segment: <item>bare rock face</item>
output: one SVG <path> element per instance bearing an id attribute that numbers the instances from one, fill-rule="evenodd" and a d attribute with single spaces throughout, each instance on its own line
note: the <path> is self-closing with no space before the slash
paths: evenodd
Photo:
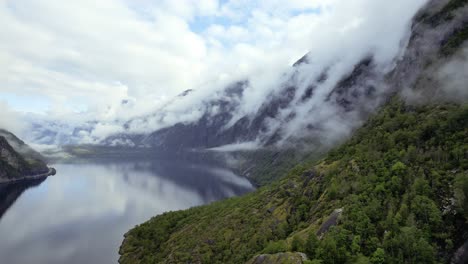
<path id="1" fill-rule="evenodd" d="M 4 137 L 8 143 L 17 153 L 26 158 L 40 160 L 44 160 L 45 158 L 38 152 L 33 149 L 20 139 L 12 133 L 6 130 L 0 128 L 0 136 Z"/>
<path id="2" fill-rule="evenodd" d="M 0 136 L 0 160 L 1 164 L 0 169 L 0 177 L 5 178 L 14 178 L 18 177 L 26 171 L 26 162 L 22 158 L 9 144 L 5 137 Z"/>
<path id="3" fill-rule="evenodd" d="M 283 252 L 285 253 L 269 254 L 264 254 L 253 257 L 252 259 L 246 262 L 246 264 L 301 264 L 308 259 L 306 255 L 306 254 L 298 252 Z"/>
<path id="4" fill-rule="evenodd" d="M 339 221 L 340 216 L 342 215 L 343 209 L 344 208 L 341 208 L 334 210 L 332 213 L 327 219 L 320 227 L 316 234 L 319 237 L 323 237 L 324 234 L 327 233 L 330 228 L 337 225 Z"/>
<path id="5" fill-rule="evenodd" d="M 16 169 L 19 169 L 20 165 L 20 158 L 19 156 L 8 143 L 8 142 L 4 137 L 0 137 L 0 158 L 4 160 L 7 164 Z"/>
<path id="6" fill-rule="evenodd" d="M 466 241 L 455 253 L 451 261 L 452 264 L 461 264 L 468 263 L 468 241 Z"/>
<path id="7" fill-rule="evenodd" d="M 417 89 L 423 89 L 426 96 L 431 97 L 430 93 L 436 93 L 435 87 L 431 87 L 431 82 L 434 78 L 434 70 L 452 56 L 462 45 L 466 39 L 460 38 L 460 34 L 468 29 L 468 8 L 466 1 L 432 0 L 420 12 L 415 18 L 412 26 L 411 35 L 408 45 L 401 57 L 397 62 L 393 71 L 388 77 L 388 83 L 392 85 L 392 90 L 399 91 L 414 87 Z"/>

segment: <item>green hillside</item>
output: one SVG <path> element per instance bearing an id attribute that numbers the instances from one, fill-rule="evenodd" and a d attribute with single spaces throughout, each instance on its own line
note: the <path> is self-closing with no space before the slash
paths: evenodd
<path id="1" fill-rule="evenodd" d="M 307 263 L 448 263 L 456 250 L 468 239 L 468 106 L 447 103 L 416 106 L 408 105 L 398 98 L 394 98 L 373 117 L 345 144 L 333 150 L 322 160 L 309 164 L 305 163 L 295 168 L 282 180 L 243 197 L 234 198 L 212 204 L 183 211 L 171 212 L 158 216 L 128 232 L 120 250 L 120 263 L 246 263 L 298 263 L 297 256 L 290 257 L 297 262 L 277 262 L 278 255 L 265 255 L 255 258 L 259 254 L 272 254 L 289 251 L 305 252 L 309 259 Z"/>
<path id="2" fill-rule="evenodd" d="M 310 155 L 299 156 L 271 153 L 246 155 L 246 160 L 257 164 L 256 168 L 250 170 L 250 163 L 241 168 L 262 185 L 276 179 L 280 179 L 248 195 L 182 211 L 164 213 L 134 228 L 127 233 L 119 251 L 121 263 L 247 263 L 251 264 L 286 263 L 468 263 L 468 105 L 465 97 L 448 96 L 451 79 L 440 79 L 437 74 L 454 59 L 466 61 L 466 0 L 443 1 L 437 8 L 424 9 L 413 24 L 409 47 L 393 73 L 388 76 L 390 86 L 406 96 L 396 95 L 383 105 L 348 141 L 319 158 L 314 150 L 303 150 Z M 457 83 L 458 94 L 463 95 L 466 88 L 462 83 Z M 464 69 L 452 67 L 450 71 L 463 73 Z M 426 47 L 435 47 L 429 53 L 424 53 Z M 450 98 L 463 103 L 449 103 Z M 299 163 L 293 170 L 287 166 Z"/>

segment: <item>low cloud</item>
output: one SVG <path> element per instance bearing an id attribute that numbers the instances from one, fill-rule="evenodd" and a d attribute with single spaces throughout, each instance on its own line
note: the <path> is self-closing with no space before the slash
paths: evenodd
<path id="1" fill-rule="evenodd" d="M 26 127 L 24 121 L 23 117 L 21 113 L 17 112 L 10 108 L 10 106 L 5 102 L 0 100 L 0 127 L 1 129 L 5 129 L 11 132 L 19 135 L 23 134 L 25 127 Z"/>
<path id="2" fill-rule="evenodd" d="M 259 144 L 258 142 L 250 141 L 252 142 L 247 142 L 235 143 L 221 146 L 213 148 L 208 149 L 209 151 L 226 152 L 246 151 L 249 151 L 254 150 L 259 148 Z"/>
<path id="3" fill-rule="evenodd" d="M 443 96 L 451 100 L 456 101 L 462 102 L 468 100 L 468 47 L 466 47 L 459 52 L 449 61 L 442 66 L 438 71 L 436 77 L 440 86 Z"/>
<path id="4" fill-rule="evenodd" d="M 97 143 L 111 135 L 122 133 L 147 133 L 179 123 L 195 122 L 206 113 L 217 114 L 218 106 L 207 103 L 225 97 L 223 90 L 229 85 L 238 81 L 248 81 L 241 98 L 236 98 L 236 108 L 229 126 L 243 116 L 255 116 L 270 96 L 280 95 L 291 84 L 299 89 L 289 107 L 281 110 L 277 118 L 267 121 L 269 129 L 262 136 L 267 138 L 278 132 L 285 143 L 290 139 L 308 135 L 310 125 L 321 131 L 323 141 L 333 141 L 346 135 L 361 119 L 357 112 L 343 113 L 327 96 L 337 83 L 365 57 L 372 56 L 374 65 L 382 74 L 391 70 L 395 59 L 403 50 L 408 39 L 412 16 L 428 1 L 424 0 L 405 1 L 361 0 L 287 1 L 232 1 L 222 2 L 207 0 L 200 2 L 187 0 L 182 4 L 171 1 L 154 2 L 145 0 L 131 1 L 100 1 L 97 7 L 95 1 L 80 1 L 74 4 L 53 0 L 38 1 L 23 0 L 0 2 L 0 21 L 3 25 L 0 36 L 0 58 L 6 58 L 0 72 L 1 92 L 12 92 L 19 95 L 32 94 L 47 95 L 52 102 L 46 116 L 29 115 L 30 123 L 39 124 L 32 128 L 31 139 L 40 143 L 62 144 L 67 143 Z M 291 64 L 308 52 L 309 63 L 292 69 Z M 310 99 L 302 103 L 301 96 L 312 83 L 316 86 Z M 326 69 L 328 74 L 325 82 L 316 82 Z M 176 96 L 188 89 L 195 89 L 186 96 Z M 386 89 L 383 85 L 376 85 L 377 89 Z M 367 108 L 372 109 L 375 103 L 370 103 Z"/>

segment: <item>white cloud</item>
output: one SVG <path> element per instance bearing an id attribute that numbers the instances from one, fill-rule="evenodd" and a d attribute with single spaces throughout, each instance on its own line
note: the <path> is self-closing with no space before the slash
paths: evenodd
<path id="1" fill-rule="evenodd" d="M 23 122 L 24 122 L 23 118 L 20 113 L 17 112 L 11 109 L 7 103 L 1 100 L 0 101 L 0 129 L 5 129 L 13 133 L 18 134 L 22 133 L 25 126 Z"/>
<path id="2" fill-rule="evenodd" d="M 468 100 L 468 90 L 467 86 L 468 80 L 468 44 L 463 49 L 459 51 L 458 55 L 440 67 L 436 73 L 436 78 L 441 88 L 442 96 L 446 97 L 449 99 L 462 102 Z"/>
<path id="3" fill-rule="evenodd" d="M 259 142 L 249 141 L 251 142 L 246 142 L 236 143 L 225 145 L 213 148 L 207 149 L 211 151 L 227 152 L 246 151 L 248 151 L 258 149 L 259 145 Z"/>
<path id="4" fill-rule="evenodd" d="M 88 135 L 92 140 L 120 130 L 119 125 L 133 116 L 141 116 L 165 105 L 169 99 L 187 89 L 197 89 L 197 93 L 172 105 L 164 117 L 164 125 L 157 120 L 144 125 L 134 122 L 133 130 L 155 129 L 178 121 L 187 122 L 200 117 L 203 110 L 201 103 L 230 82 L 251 78 L 240 110 L 242 114 L 255 112 L 267 94 L 279 88 L 275 84 L 292 63 L 310 50 L 317 69 L 344 57 L 348 65 L 342 70 L 348 70 L 363 53 L 374 50 L 379 62 L 389 62 L 398 51 L 399 45 L 411 17 L 426 0 L 404 1 L 364 0 L 264 1 L 231 0 L 223 3 L 215 0 L 154 1 L 142 0 L 63 1 L 59 0 L 0 0 L 0 93 L 7 92 L 19 95 L 46 95 L 52 103 L 45 119 L 74 124 L 97 120 L 103 123 Z"/>

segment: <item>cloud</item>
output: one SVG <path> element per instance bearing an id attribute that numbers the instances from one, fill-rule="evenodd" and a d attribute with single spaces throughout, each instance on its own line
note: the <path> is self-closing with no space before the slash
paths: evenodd
<path id="1" fill-rule="evenodd" d="M 468 80 L 468 47 L 465 47 L 452 59 L 440 67 L 440 68 L 436 75 L 436 79 L 437 79 L 444 97 L 445 97 L 451 100 L 459 101 L 463 101 L 468 100 L 468 90 L 467 86 Z"/>
<path id="2" fill-rule="evenodd" d="M 259 142 L 250 141 L 252 142 L 247 142 L 235 143 L 221 146 L 213 148 L 207 149 L 211 151 L 227 152 L 244 151 L 248 151 L 258 149 L 259 145 Z"/>
<path id="3" fill-rule="evenodd" d="M 0 101 L 0 127 L 1 129 L 5 129 L 11 132 L 19 135 L 23 133 L 25 127 L 23 118 L 21 114 L 11 109 L 7 103 L 1 100 Z"/>
<path id="4" fill-rule="evenodd" d="M 217 111 L 206 107 L 205 102 L 222 96 L 221 90 L 232 82 L 249 79 L 249 83 L 234 118 L 256 113 L 268 95 L 279 91 L 291 75 L 290 65 L 309 51 L 312 63 L 299 74 L 296 84 L 303 90 L 308 82 L 320 74 L 324 67 L 329 67 L 333 77 L 316 91 L 324 94 L 367 53 L 374 53 L 376 64 L 381 67 L 388 66 L 401 48 L 401 42 L 408 30 L 411 17 L 427 1 L 423 0 L 408 1 L 358 0 L 345 1 L 331 0 L 299 1 L 250 1 L 240 0 L 218 1 L 211 0 L 195 1 L 104 0 L 99 2 L 86 0 L 71 3 L 57 0 L 2 0 L 0 4 L 0 74 L 0 93 L 13 93 L 19 96 L 47 95 L 49 102 L 46 116 L 34 115 L 34 120 L 42 120 L 58 129 L 59 134 L 88 143 L 98 142 L 109 135 L 121 132 L 124 125 L 129 125 L 128 130 L 133 133 L 149 132 L 180 122 L 193 122 L 202 116 L 205 111 Z M 289 131 L 284 131 L 286 138 L 305 125 L 298 118 L 308 116 L 307 110 L 318 108 L 324 99 L 319 97 L 308 106 L 301 106 L 297 109 L 298 119 Z M 188 96 L 172 100 L 176 95 L 188 89 L 196 89 Z M 328 119 L 332 112 L 322 114 L 319 119 Z"/>
<path id="5" fill-rule="evenodd" d="M 279 145 L 287 144 L 293 139 L 308 137 L 314 137 L 322 144 L 329 145 L 345 138 L 352 130 L 363 122 L 366 111 L 372 111 L 380 102 L 379 94 L 384 93 L 387 88 L 383 79 L 384 75 L 393 69 L 395 60 L 407 44 L 412 17 L 426 1 L 414 1 L 408 3 L 369 1 L 355 1 L 339 2 L 330 1 L 328 7 L 317 18 L 315 14 L 294 17 L 289 25 L 294 33 L 288 37 L 296 37 L 309 48 L 308 58 L 310 63 L 286 70 L 283 75 L 273 71 L 253 75 L 252 82 L 243 98 L 238 116 L 255 115 L 265 100 L 266 95 L 273 93 L 277 96 L 284 96 L 284 88 L 295 87 L 297 90 L 288 107 L 281 109 L 277 117 L 268 120 L 267 125 L 268 129 L 263 136 L 266 141 L 273 136 L 280 137 Z M 345 111 L 330 95 L 340 81 L 350 73 L 365 57 L 371 57 L 373 69 L 369 70 L 369 76 L 353 85 L 355 90 L 362 94 L 368 86 L 373 86 L 376 90 L 376 98 L 362 102 L 356 102 L 359 108 L 354 111 Z M 304 102 L 302 96 L 313 85 L 313 96 Z M 327 77 L 323 82 L 316 82 L 325 72 Z M 307 42 L 302 39 L 317 40 Z M 392 28 L 391 32 L 383 29 Z M 398 19 L 393 15 L 398 13 Z"/>

